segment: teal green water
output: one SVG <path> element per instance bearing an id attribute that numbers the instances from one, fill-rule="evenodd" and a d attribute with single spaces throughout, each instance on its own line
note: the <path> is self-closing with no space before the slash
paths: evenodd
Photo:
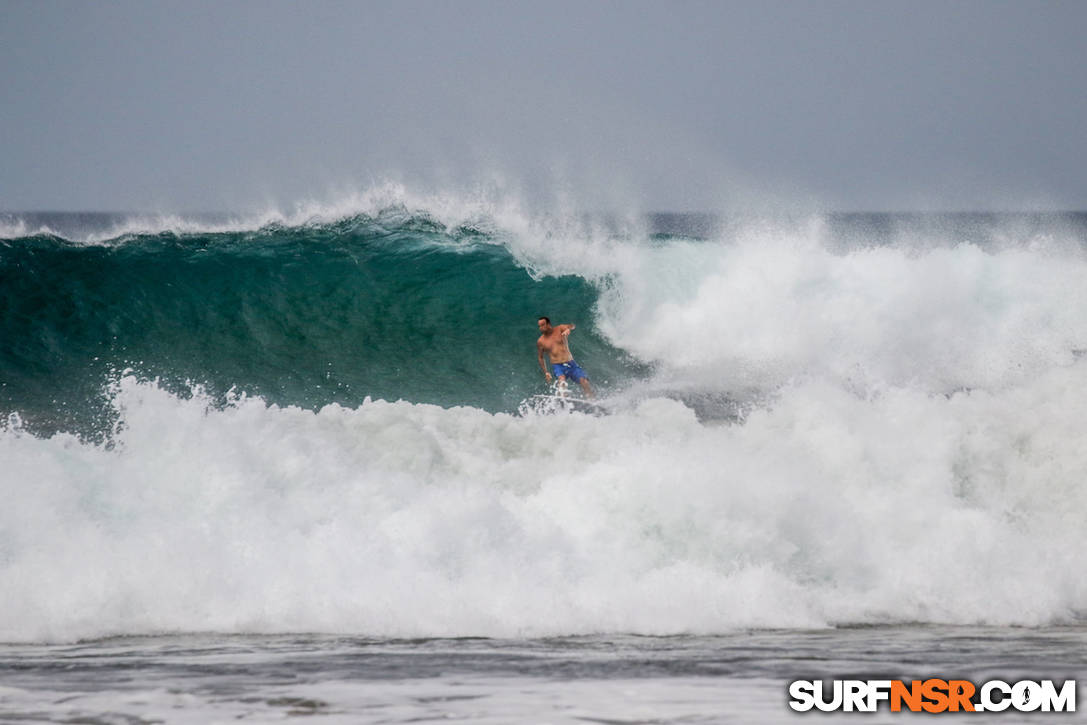
<path id="1" fill-rule="evenodd" d="M 521 399 L 545 389 L 535 358 L 536 316 L 579 323 L 573 346 L 579 361 L 602 386 L 635 373 L 634 367 L 593 329 L 593 310 L 598 291 L 585 279 L 573 276 L 534 278 L 485 232 L 469 228 L 449 229 L 425 218 L 383 219 L 358 216 L 335 224 L 224 233 L 134 235 L 88 246 L 45 234 L 0 242 L 0 406 L 4 414 L 17 411 L 30 429 L 102 431 L 111 420 L 105 388 L 124 368 L 180 391 L 199 383 L 218 396 L 231 390 L 258 395 L 273 404 L 318 407 L 333 402 L 356 407 L 366 398 L 481 407 L 493 411 L 514 411 Z"/>

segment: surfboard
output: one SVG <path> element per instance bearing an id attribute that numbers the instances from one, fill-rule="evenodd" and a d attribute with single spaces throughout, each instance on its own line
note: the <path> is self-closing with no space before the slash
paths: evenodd
<path id="1" fill-rule="evenodd" d="M 518 408 L 522 414 L 529 412 L 546 414 L 564 412 L 579 412 L 594 415 L 601 415 L 607 412 L 603 406 L 594 401 L 568 395 L 538 394 L 525 399 Z"/>

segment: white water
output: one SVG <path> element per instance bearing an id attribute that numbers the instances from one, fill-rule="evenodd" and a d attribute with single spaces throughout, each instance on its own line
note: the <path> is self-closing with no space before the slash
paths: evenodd
<path id="1" fill-rule="evenodd" d="M 1029 381 L 1045 369 L 1070 365 L 1076 353 L 1087 349 L 1087 260 L 1080 250 L 1008 249 L 990 252 L 968 243 L 919 251 L 898 247 L 860 247 L 844 253 L 830 253 L 818 238 L 796 234 L 750 235 L 731 242 L 705 243 L 675 242 L 659 249 L 642 251 L 635 263 L 619 271 L 617 284 L 603 297 L 601 325 L 614 344 L 658 365 L 662 374 L 705 389 L 738 384 L 740 380 L 763 386 L 780 384 L 797 376 L 817 376 L 855 387 L 891 383 L 939 393 L 966 387 L 1004 387 Z"/>
<path id="2" fill-rule="evenodd" d="M 63 640 L 120 633 L 175 631 L 332 631 L 378 635 L 536 635 L 599 632 L 715 632 L 740 627 L 807 627 L 839 622 L 933 621 L 1033 624 L 1064 621 L 1087 605 L 1087 584 L 1078 570 L 1087 540 L 1086 467 L 1087 365 L 1056 369 L 1008 392 L 935 396 L 907 388 L 890 389 L 866 399 L 818 381 L 786 388 L 771 408 L 753 412 L 743 425 L 704 425 L 676 401 L 652 400 L 631 411 L 601 418 L 578 415 L 520 418 L 477 411 L 374 401 L 353 411 L 332 406 L 316 413 L 245 400 L 218 412 L 200 398 L 181 400 L 151 385 L 125 378 L 115 396 L 125 420 L 116 450 L 106 450 L 62 435 L 43 441 L 9 427 L 0 437 L 0 541 L 1 641 Z"/>

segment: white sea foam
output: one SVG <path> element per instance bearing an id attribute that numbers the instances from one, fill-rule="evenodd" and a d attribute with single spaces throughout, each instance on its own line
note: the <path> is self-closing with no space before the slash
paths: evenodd
<path id="1" fill-rule="evenodd" d="M 745 627 L 807 627 L 839 622 L 976 622 L 1030 624 L 1064 621 L 1087 608 L 1087 582 L 1077 570 L 1087 543 L 1087 493 L 1082 484 L 1087 464 L 1087 364 L 1052 368 L 1010 390 L 934 395 L 915 388 L 890 387 L 864 398 L 824 381 L 798 382 L 780 391 L 774 403 L 735 425 L 702 424 L 681 403 L 657 398 L 610 416 L 559 415 L 521 418 L 476 410 L 372 401 L 354 410 L 331 406 L 316 413 L 245 398 L 220 411 L 200 394 L 186 400 L 131 378 L 121 379 L 114 396 L 124 419 L 113 448 L 84 443 L 64 434 L 41 440 L 10 424 L 0 433 L 0 641 L 64 640 L 132 632 L 191 631 L 251 632 L 326 631 L 380 635 L 539 635 L 600 632 L 713 632 Z"/>
<path id="2" fill-rule="evenodd" d="M 1029 380 L 1043 370 L 1068 365 L 1087 344 L 1087 259 L 1078 247 L 1057 252 L 1022 247 L 988 251 L 968 243 L 917 251 L 896 246 L 862 247 L 832 253 L 815 232 L 807 233 L 754 233 L 720 242 L 673 242 L 661 247 L 636 249 L 617 265 L 614 282 L 606 287 L 600 303 L 599 326 L 614 344 L 657 366 L 661 375 L 706 389 L 744 384 L 777 385 L 799 376 L 825 377 L 859 388 L 887 383 L 943 392 L 964 388 L 1003 386 Z"/>

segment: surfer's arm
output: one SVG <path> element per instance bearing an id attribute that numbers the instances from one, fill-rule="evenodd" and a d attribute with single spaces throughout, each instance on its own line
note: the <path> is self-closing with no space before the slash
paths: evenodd
<path id="1" fill-rule="evenodd" d="M 569 335 L 577 326 L 574 324 L 566 324 L 560 326 L 561 331 L 561 335 L 565 337 Z"/>
<path id="2" fill-rule="evenodd" d="M 547 380 L 550 382 L 551 374 L 546 365 L 543 359 L 543 349 L 540 343 L 538 341 L 537 346 L 537 351 L 538 361 L 542 371 L 543 371 Z"/>

